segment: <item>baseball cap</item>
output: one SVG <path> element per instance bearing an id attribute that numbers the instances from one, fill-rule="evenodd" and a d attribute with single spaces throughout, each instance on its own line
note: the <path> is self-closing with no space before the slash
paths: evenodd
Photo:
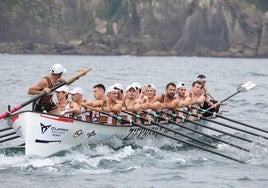
<path id="1" fill-rule="evenodd" d="M 201 81 L 206 81 L 206 76 L 202 74 L 201 74 L 197 76 L 198 80 Z"/>
<path id="2" fill-rule="evenodd" d="M 132 85 L 129 85 L 127 86 L 125 91 L 127 92 L 128 90 L 132 88 L 136 91 L 136 87 Z"/>
<path id="3" fill-rule="evenodd" d="M 122 84 L 118 83 L 113 84 L 114 87 L 118 89 L 123 90 L 123 88 Z"/>
<path id="4" fill-rule="evenodd" d="M 117 88 L 116 90 L 114 85 L 112 85 L 108 87 L 107 90 L 107 94 L 111 92 L 115 92 L 114 91 L 118 92 L 118 90 Z"/>
<path id="5" fill-rule="evenodd" d="M 53 74 L 58 74 L 67 72 L 67 70 L 60 64 L 55 64 L 51 67 L 52 73 Z"/>
<path id="6" fill-rule="evenodd" d="M 156 92 L 157 90 L 154 84 L 149 84 L 148 83 L 147 88 L 153 88 Z"/>
<path id="7" fill-rule="evenodd" d="M 61 87 L 55 90 L 58 92 L 63 92 L 61 91 L 68 93 L 69 91 L 68 87 L 64 86 Z"/>
<path id="8" fill-rule="evenodd" d="M 79 87 L 76 87 L 74 88 L 68 93 L 73 94 L 78 94 L 76 93 L 83 95 L 83 89 Z"/>
<path id="9" fill-rule="evenodd" d="M 140 88 L 142 88 L 140 83 L 136 82 L 133 82 L 131 85 L 135 87 L 136 88 L 142 89 Z"/>
<path id="10" fill-rule="evenodd" d="M 183 82 L 179 82 L 176 86 L 178 90 L 180 87 L 186 87 L 186 84 Z"/>

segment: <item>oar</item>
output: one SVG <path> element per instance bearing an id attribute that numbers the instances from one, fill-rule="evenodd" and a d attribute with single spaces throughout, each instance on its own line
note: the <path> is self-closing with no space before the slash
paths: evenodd
<path id="1" fill-rule="evenodd" d="M 1 114 L 0 115 L 0 120 L 7 117 L 11 114 L 17 111 L 23 107 L 29 104 L 46 95 L 47 93 L 45 92 L 41 94 L 40 94 L 21 104 L 17 105 L 17 106 L 10 109 L 10 111 L 5 112 Z M 65 81 L 58 84 L 51 88 L 51 92 L 64 85 L 69 85 L 75 81 L 75 80 L 80 78 L 82 76 L 86 75 L 91 69 L 92 68 L 87 68 L 83 70 L 76 74 L 70 78 L 65 80 Z"/>
<path id="2" fill-rule="evenodd" d="M 223 103 L 234 96 L 241 92 L 245 92 L 255 87 L 256 85 L 256 84 L 250 81 L 246 82 L 246 83 L 242 85 L 237 88 L 237 92 L 236 92 L 223 100 L 217 103 L 211 107 L 205 110 L 204 110 L 203 114 L 204 113 L 217 106 L 218 105 Z"/>
<path id="3" fill-rule="evenodd" d="M 131 112 L 125 111 L 123 109 L 123 112 L 127 113 L 135 117 L 136 119 L 141 119 L 143 121 L 150 122 L 150 123 L 160 127 L 169 131 L 177 134 L 190 139 L 203 144 L 215 149 L 217 148 L 217 147 L 210 144 L 207 144 L 209 143 L 203 141 L 190 136 L 182 133 L 178 131 L 162 125 L 156 122 L 142 117 L 137 114 L 129 113 Z M 138 118 L 137 117 L 138 115 Z"/>
<path id="4" fill-rule="evenodd" d="M 2 135 L 0 135 L 0 138 L 2 138 L 12 135 L 16 134 L 16 132 L 12 132 Z"/>
<path id="5" fill-rule="evenodd" d="M 178 118 L 184 121 L 189 122 L 190 122 L 201 127 L 203 127 L 217 132 L 233 137 L 250 143 L 255 143 L 262 146 L 266 146 L 262 144 L 261 143 L 255 142 L 246 138 L 238 136 L 239 135 L 234 135 L 234 134 L 221 130 L 214 127 L 207 126 L 200 123 L 198 123 L 194 121 L 189 120 L 182 117 L 178 116 L 175 114 L 170 113 L 166 112 L 166 113 L 175 118 Z M 186 112 L 182 111 L 185 113 L 188 113 Z"/>
<path id="6" fill-rule="evenodd" d="M 225 117 L 214 112 L 215 113 L 208 111 L 210 109 L 204 109 L 193 107 L 192 108 L 196 109 L 201 110 L 202 113 L 208 113 L 217 117 L 233 122 L 250 128 L 267 133 L 268 133 L 268 130 L 262 129 L 245 123 L 237 121 L 238 120 L 234 120 L 230 118 Z M 237 92 L 228 97 L 219 103 L 221 103 L 221 104 L 229 99 L 235 95 L 241 92 L 245 92 L 255 87 L 256 85 L 256 84 L 250 81 L 237 88 Z"/>
<path id="7" fill-rule="evenodd" d="M 129 123 L 131 125 L 133 125 L 141 128 L 144 129 L 148 130 L 154 133 L 158 134 L 176 141 L 178 141 L 182 143 L 187 144 L 189 145 L 205 151 L 215 154 L 228 159 L 241 163 L 246 163 L 246 162 L 226 155 L 213 150 L 208 148 L 203 147 L 199 145 L 189 142 L 185 140 L 183 140 L 161 132 L 156 130 L 152 129 L 149 127 L 148 126 L 139 124 L 135 122 L 124 119 L 119 116 L 117 116 L 110 114 L 106 112 L 101 111 L 101 113 L 102 113 L 115 119 L 118 121 Z M 137 118 L 141 117 L 139 116 L 135 117 Z"/>
<path id="8" fill-rule="evenodd" d="M 16 136 L 11 137 L 1 140 L 0 139 L 0 143 L 6 142 L 20 137 L 19 135 L 14 135 Z"/>
<path id="9" fill-rule="evenodd" d="M 209 135 L 205 133 L 189 127 L 185 126 L 184 125 L 174 121 L 162 116 L 145 111 L 147 113 L 150 115 L 154 116 L 156 118 L 163 119 L 161 120 L 166 120 L 170 123 L 171 123 L 180 127 L 191 131 L 207 137 L 221 142 L 229 145 L 244 151 L 250 152 L 251 151 L 245 148 L 232 143 L 226 141 L 221 139 L 214 136 Z M 167 114 L 166 112 L 162 111 L 163 113 Z M 191 123 L 193 122 L 191 121 L 187 121 Z M 171 116 L 172 117 L 176 118 L 177 117 Z"/>
<path id="10" fill-rule="evenodd" d="M 0 129 L 0 132 L 10 130 L 13 128 L 11 127 L 5 127 L 7 128 Z"/>
<path id="11" fill-rule="evenodd" d="M 266 139 L 268 139 L 268 137 L 255 133 L 245 130 L 229 125 L 221 122 L 219 122 L 215 120 L 210 119 L 200 116 L 194 114 L 190 112 L 186 112 L 182 110 L 177 110 L 184 113 L 186 113 L 191 116 L 197 117 L 204 120 L 220 125 L 236 130 L 252 135 Z"/>
<path id="12" fill-rule="evenodd" d="M 201 110 L 202 114 L 204 112 L 209 113 L 209 114 L 214 116 L 217 117 L 230 121 L 234 123 L 236 123 L 244 126 L 250 128 L 263 132 L 268 133 L 268 130 L 262 129 L 261 128 L 250 125 L 236 120 L 223 116 L 218 113 L 207 111 L 203 109 L 194 107 L 191 107 L 195 109 Z"/>

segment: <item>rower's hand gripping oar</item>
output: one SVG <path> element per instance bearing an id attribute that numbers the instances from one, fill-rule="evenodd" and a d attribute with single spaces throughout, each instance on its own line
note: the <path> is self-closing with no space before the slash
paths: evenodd
<path id="1" fill-rule="evenodd" d="M 236 92 L 223 100 L 217 103 L 209 108 L 205 110 L 204 109 L 202 113 L 204 113 L 208 111 L 213 108 L 214 108 L 223 103 L 234 96 L 241 92 L 243 92 L 243 93 L 248 91 L 256 86 L 256 84 L 250 81 L 246 82 L 246 83 L 242 85 L 237 88 L 237 92 Z"/>
<path id="2" fill-rule="evenodd" d="M 23 103 L 12 108 L 8 111 L 1 114 L 0 115 L 0 120 L 7 117 L 11 114 L 17 111 L 23 107 L 33 102 L 46 95 L 48 93 L 44 92 L 43 93 L 38 95 Z M 69 85 L 73 83 L 74 81 L 78 79 L 82 76 L 86 75 L 91 69 L 92 68 L 87 68 L 72 76 L 71 78 L 67 79 L 64 81 L 56 85 L 50 89 L 51 91 L 51 92 L 64 85 Z"/>
<path id="3" fill-rule="evenodd" d="M 168 134 L 166 134 L 162 132 L 152 129 L 149 127 L 148 126 L 139 124 L 135 122 L 124 119 L 119 116 L 116 116 L 106 112 L 102 111 L 99 113 L 102 113 L 115 119 L 122 122 L 129 123 L 131 125 L 133 125 L 141 128 L 144 129 L 148 130 L 152 132 L 163 136 L 185 144 L 187 144 L 189 145 L 205 151 L 212 153 L 225 158 L 241 163 L 246 163 L 246 162 L 226 155 L 213 150 L 208 148 L 206 148 L 188 141 L 180 139 L 176 137 L 174 137 Z M 137 116 L 136 118 L 140 117 L 141 116 Z"/>

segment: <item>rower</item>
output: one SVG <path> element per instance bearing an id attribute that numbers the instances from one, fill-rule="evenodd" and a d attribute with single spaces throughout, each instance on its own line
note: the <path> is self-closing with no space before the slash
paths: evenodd
<path id="1" fill-rule="evenodd" d="M 189 97 L 191 98 L 191 107 L 190 112 L 194 114 L 195 115 L 199 115 L 201 114 L 199 109 L 202 108 L 203 105 L 205 101 L 205 96 L 203 94 L 203 86 L 201 82 L 199 81 L 195 81 L 192 83 L 192 87 L 189 93 Z M 189 118 L 190 120 L 194 120 L 197 118 L 193 116 L 190 116 Z M 195 108 L 192 108 L 193 107 Z"/>
<path id="2" fill-rule="evenodd" d="M 85 103 L 88 102 L 89 99 L 83 99 L 83 89 L 79 87 L 76 87 L 68 93 L 72 94 L 71 95 L 72 101 L 77 103 L 79 107 L 80 113 L 73 117 L 76 119 L 84 121 L 89 121 L 87 122 L 91 121 L 91 113 L 87 111 L 86 106 L 85 108 Z"/>
<path id="3" fill-rule="evenodd" d="M 161 108 L 161 113 L 160 111 L 161 116 L 166 117 L 170 119 L 171 118 L 169 114 L 168 116 L 167 113 L 174 113 L 174 109 L 176 108 L 176 96 L 175 98 L 176 90 L 176 84 L 172 82 L 171 82 L 166 85 L 165 94 L 161 94 L 157 96 L 157 100 L 161 103 L 160 110 Z"/>
<path id="4" fill-rule="evenodd" d="M 161 108 L 161 104 L 158 100 L 156 96 L 156 92 L 157 92 L 156 88 L 154 84 L 148 84 L 147 87 L 146 94 L 147 94 L 143 99 L 139 100 L 139 104 L 141 105 L 141 109 L 142 109 L 150 113 L 156 113 Z M 146 113 L 141 113 L 141 117 L 142 116 L 147 119 L 154 120 L 156 119 L 152 117 L 152 116 Z"/>
<path id="5" fill-rule="evenodd" d="M 136 90 L 135 93 L 135 98 L 138 99 L 142 98 L 142 89 L 141 84 L 137 82 L 134 82 L 130 85 L 136 88 L 134 89 Z"/>
<path id="6" fill-rule="evenodd" d="M 95 100 L 104 100 L 105 98 L 105 86 L 102 84 L 95 84 L 97 85 L 93 86 L 93 93 Z"/>
<path id="7" fill-rule="evenodd" d="M 122 113 L 121 111 L 120 115 L 123 119 L 127 119 L 129 121 L 133 121 L 135 120 L 133 116 L 128 114 L 129 113 L 139 114 L 141 109 L 141 106 L 137 103 L 136 96 L 136 87 L 132 85 L 128 85 L 126 89 L 126 93 L 125 97 L 122 102 Z"/>
<path id="8" fill-rule="evenodd" d="M 112 115 L 119 115 L 120 112 L 122 108 L 122 102 L 120 101 L 118 101 L 118 89 L 115 89 L 114 85 L 110 86 L 109 86 L 107 90 L 107 96 L 104 100 L 100 100 L 93 102 L 87 104 L 87 108 L 91 110 L 95 116 L 93 119 L 97 118 L 98 123 L 106 124 L 111 125 L 115 125 L 118 123 L 110 116 L 101 114 L 101 111 L 109 112 Z M 95 121 L 96 120 L 92 121 L 95 122 Z"/>
<path id="9" fill-rule="evenodd" d="M 187 91 L 186 84 L 183 82 L 179 82 L 177 85 L 177 90 L 176 107 L 176 115 L 180 117 L 182 117 L 182 120 L 181 118 L 177 118 L 176 121 L 178 122 L 182 122 L 183 120 L 183 119 L 187 118 L 187 114 L 180 111 L 183 111 L 188 112 L 189 108 L 189 107 L 191 104 L 191 98 L 187 95 Z"/>
<path id="10" fill-rule="evenodd" d="M 118 100 L 121 101 L 124 99 L 124 95 L 123 88 L 122 84 L 118 83 L 114 83 L 116 84 L 113 84 L 114 88 L 118 90 Z"/>
<path id="11" fill-rule="evenodd" d="M 68 100 L 68 96 L 69 90 L 67 86 L 63 86 L 57 89 L 56 90 L 56 96 L 58 101 L 56 104 L 56 109 L 50 112 L 52 114 L 58 115 L 70 118 L 73 118 L 75 115 L 80 114 L 79 105 L 75 102 Z"/>
<path id="12" fill-rule="evenodd" d="M 199 82 L 200 81 L 202 83 L 203 89 L 203 94 L 205 97 L 205 101 L 202 107 L 204 109 L 211 109 L 208 111 L 212 112 L 216 112 L 214 111 L 218 112 L 220 106 L 217 106 L 217 108 L 213 107 L 218 101 L 215 100 L 208 92 L 206 86 L 205 88 L 206 84 L 206 76 L 201 74 L 197 76 Z M 211 113 L 205 113 L 202 115 L 206 117 L 211 116 Z"/>

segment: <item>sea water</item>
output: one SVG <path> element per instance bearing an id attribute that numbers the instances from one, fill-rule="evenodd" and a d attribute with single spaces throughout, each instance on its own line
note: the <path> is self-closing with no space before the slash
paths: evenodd
<path id="1" fill-rule="evenodd" d="M 244 152 L 227 145 L 219 144 L 217 151 L 238 159 L 246 160 L 247 164 L 241 164 L 214 154 L 187 146 L 165 138 L 149 138 L 141 140 L 135 140 L 127 142 L 119 140 L 111 140 L 104 144 L 94 144 L 82 145 L 77 147 L 46 158 L 24 156 L 24 149 L 17 146 L 24 142 L 21 138 L 1 143 L 0 156 L 0 187 L 81 187 L 204 187 L 208 188 L 223 187 L 268 187 L 268 148 L 245 142 L 234 138 L 224 137 L 228 141 L 233 142 L 250 149 L 250 153 Z M 222 108 L 224 116 L 264 129 L 268 130 L 268 98 L 267 94 L 268 88 L 268 59 L 201 58 L 197 57 L 144 57 L 122 56 L 69 56 L 35 55 L 16 55 L 0 54 L 0 66 L 0 113 L 7 111 L 9 104 L 12 108 L 32 98 L 27 93 L 28 88 L 33 85 L 42 77 L 50 73 L 50 67 L 56 63 L 61 63 L 68 70 L 63 76 L 67 78 L 73 75 L 78 71 L 88 67 L 93 68 L 89 73 L 72 84 L 70 88 L 77 86 L 84 88 L 84 97 L 93 99 L 92 87 L 96 84 L 103 83 L 106 87 L 118 81 L 125 87 L 132 82 L 139 82 L 143 85 L 151 83 L 155 84 L 159 93 L 164 93 L 166 84 L 170 82 L 185 82 L 188 89 L 199 73 L 207 76 L 207 89 L 216 100 L 223 100 L 236 92 L 238 87 L 248 81 L 258 84 L 255 88 L 245 93 L 240 93 L 226 101 Z M 215 124 L 216 127 L 222 130 L 231 132 L 249 139 L 257 140 L 268 145 L 268 141 Z M 240 125 L 218 118 L 217 120 L 249 131 L 261 133 Z M 0 129 L 8 126 L 6 120 L 0 120 Z M 30 103 L 21 110 L 31 109 Z M 5 135 L 9 131 L 1 131 L 0 136 Z"/>

